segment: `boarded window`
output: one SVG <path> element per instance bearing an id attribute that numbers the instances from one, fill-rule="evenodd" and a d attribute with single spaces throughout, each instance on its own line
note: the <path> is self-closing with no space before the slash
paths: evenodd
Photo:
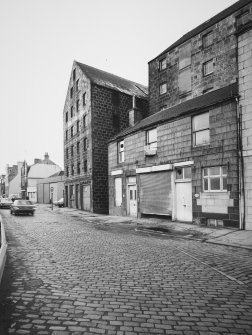
<path id="1" fill-rule="evenodd" d="M 203 48 L 207 48 L 209 46 L 213 44 L 213 32 L 210 32 L 206 34 L 202 37 Z"/>
<path id="2" fill-rule="evenodd" d="M 115 178 L 115 206 L 121 206 L 122 204 L 122 178 Z"/>
<path id="3" fill-rule="evenodd" d="M 187 93 L 191 91 L 191 70 L 192 69 L 188 68 L 179 73 L 179 94 L 182 95 Z"/>
<path id="4" fill-rule="evenodd" d="M 191 63 L 191 43 L 189 43 L 183 46 L 179 49 L 179 69 L 182 69 L 190 65 Z"/>

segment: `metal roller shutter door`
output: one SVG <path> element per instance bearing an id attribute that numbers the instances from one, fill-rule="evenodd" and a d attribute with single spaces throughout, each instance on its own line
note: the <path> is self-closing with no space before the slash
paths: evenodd
<path id="1" fill-rule="evenodd" d="M 171 180 L 171 172 L 162 172 L 143 174 L 140 175 L 140 209 L 141 213 L 146 214 L 151 214 L 172 215 L 172 203 Z"/>

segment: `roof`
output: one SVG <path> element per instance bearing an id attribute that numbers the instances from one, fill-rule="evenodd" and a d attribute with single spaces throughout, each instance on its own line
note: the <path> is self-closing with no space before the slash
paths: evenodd
<path id="1" fill-rule="evenodd" d="M 64 171 L 60 170 L 62 171 L 59 171 L 48 177 L 51 178 L 59 176 L 64 176 Z"/>
<path id="2" fill-rule="evenodd" d="M 187 33 L 166 49 L 160 54 L 149 62 L 150 64 L 150 62 L 171 50 L 190 39 L 194 36 L 200 33 L 209 27 L 213 26 L 213 25 L 222 20 L 236 11 L 248 4 L 252 2 L 251 0 L 240 0 L 219 13 L 203 23 Z"/>
<path id="3" fill-rule="evenodd" d="M 81 69 L 86 76 L 90 79 L 92 83 L 122 92 L 128 94 L 137 96 L 143 98 L 147 98 L 148 94 L 148 88 L 141 84 L 125 79 L 115 75 L 95 68 L 75 61 L 75 62 Z"/>
<path id="4" fill-rule="evenodd" d="M 31 166 L 29 171 L 28 174 L 28 178 L 46 178 L 60 171 L 61 169 L 58 165 L 52 164 L 42 163 L 38 163 Z"/>
<path id="5" fill-rule="evenodd" d="M 185 116 L 186 114 L 194 112 L 217 104 L 223 102 L 233 99 L 238 96 L 238 87 L 237 83 L 235 83 L 230 85 L 210 92 L 174 106 L 156 113 L 142 120 L 134 126 L 128 128 L 121 132 L 115 137 L 109 142 L 111 142 L 116 139 L 121 138 L 145 128 L 162 123 L 166 121 L 171 121 L 179 117 Z"/>

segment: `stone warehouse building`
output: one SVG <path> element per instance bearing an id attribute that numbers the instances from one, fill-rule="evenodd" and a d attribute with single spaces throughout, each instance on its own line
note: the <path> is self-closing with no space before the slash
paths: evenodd
<path id="1" fill-rule="evenodd" d="M 65 179 L 65 198 L 66 206 L 77 208 L 98 213 L 108 213 L 108 140 L 124 129 L 129 126 L 129 114 L 132 122 L 138 118 L 141 113 L 146 116 L 148 112 L 148 95 L 147 88 L 144 86 L 97 69 L 74 61 L 64 108 L 64 157 Z"/>
<path id="2" fill-rule="evenodd" d="M 149 116 L 114 137 L 109 143 L 109 174 L 110 214 L 115 215 L 141 216 L 146 214 L 171 216 L 173 220 L 177 220 L 244 229 L 252 229 L 251 191 L 252 181 L 251 155 L 252 91 L 252 46 L 251 33 L 252 1 L 241 0 L 186 34 L 149 63 Z"/>

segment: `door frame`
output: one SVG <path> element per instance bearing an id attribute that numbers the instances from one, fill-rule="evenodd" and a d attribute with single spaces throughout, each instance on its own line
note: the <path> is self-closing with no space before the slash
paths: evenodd
<path id="1" fill-rule="evenodd" d="M 138 190 L 137 186 L 137 182 L 136 177 L 130 177 L 129 179 L 128 177 L 127 188 L 127 216 L 130 216 L 130 194 L 129 190 L 130 186 L 135 186 L 136 188 L 136 214 L 137 212 L 136 218 L 138 215 L 138 197 L 137 190 Z"/>

